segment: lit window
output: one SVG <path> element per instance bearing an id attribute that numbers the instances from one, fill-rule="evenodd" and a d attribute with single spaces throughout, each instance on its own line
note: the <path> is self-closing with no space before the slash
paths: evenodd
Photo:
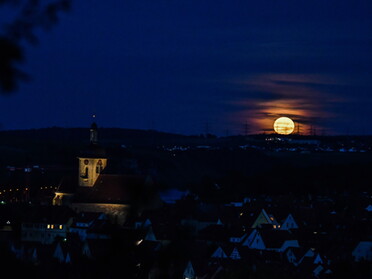
<path id="1" fill-rule="evenodd" d="M 47 226 L 47 229 L 51 229 L 49 228 L 51 227 L 49 223 Z"/>
<path id="2" fill-rule="evenodd" d="M 54 229 L 54 225 L 49 226 L 52 228 L 50 229 Z"/>
<path id="3" fill-rule="evenodd" d="M 63 225 L 59 225 L 59 229 L 62 229 L 63 227 Z"/>
<path id="4" fill-rule="evenodd" d="M 275 225 L 273 225 L 273 228 L 276 229 L 278 227 Z"/>

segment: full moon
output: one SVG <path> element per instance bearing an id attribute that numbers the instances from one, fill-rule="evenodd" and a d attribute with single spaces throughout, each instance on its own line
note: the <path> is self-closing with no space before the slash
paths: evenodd
<path id="1" fill-rule="evenodd" d="M 276 119 L 274 123 L 274 129 L 276 133 L 283 135 L 287 135 L 291 134 L 294 130 L 295 126 L 293 121 L 290 118 L 286 117 L 281 117 L 277 119 Z"/>

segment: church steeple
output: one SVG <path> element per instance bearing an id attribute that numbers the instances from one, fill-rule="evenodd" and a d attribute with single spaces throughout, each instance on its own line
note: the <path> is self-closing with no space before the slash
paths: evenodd
<path id="1" fill-rule="evenodd" d="M 98 142 L 98 128 L 96 123 L 94 122 L 93 122 L 90 128 L 90 143 L 93 144 L 97 144 Z M 95 117 L 95 115 L 93 115 L 93 120 Z"/>
<path id="2" fill-rule="evenodd" d="M 97 144 L 98 142 L 98 128 L 96 123 L 94 122 L 93 122 L 90 128 L 90 143 L 93 144 Z"/>
<path id="3" fill-rule="evenodd" d="M 103 171 L 107 164 L 107 159 L 105 155 L 105 151 L 98 143 L 98 130 L 97 123 L 93 122 L 90 128 L 90 146 L 83 150 L 78 158 L 79 160 L 79 186 L 92 187 L 96 181 L 101 172 Z M 93 114 L 93 119 L 95 116 Z"/>

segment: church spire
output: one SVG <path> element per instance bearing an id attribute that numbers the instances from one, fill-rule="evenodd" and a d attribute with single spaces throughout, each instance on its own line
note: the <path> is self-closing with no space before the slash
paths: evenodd
<path id="1" fill-rule="evenodd" d="M 97 144 L 98 142 L 98 128 L 96 123 L 94 122 L 93 122 L 90 128 L 90 143 L 93 144 Z M 95 117 L 95 115 L 93 115 L 93 120 Z"/>

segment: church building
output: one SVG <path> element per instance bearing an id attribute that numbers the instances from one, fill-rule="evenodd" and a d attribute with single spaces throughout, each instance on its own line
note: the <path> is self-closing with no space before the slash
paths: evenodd
<path id="1" fill-rule="evenodd" d="M 93 123 L 90 128 L 90 142 L 86 149 L 82 150 L 78 157 L 78 168 L 77 173 L 63 178 L 57 190 L 53 199 L 53 205 L 67 205 L 77 212 L 101 212 L 111 217 L 114 222 L 121 224 L 125 221 L 127 213 L 131 207 L 139 208 L 142 204 L 142 199 L 146 191 L 152 188 L 152 179 L 146 175 L 118 173 L 115 168 L 110 168 L 110 159 L 106 151 L 98 142 L 98 131 L 97 124 Z"/>

